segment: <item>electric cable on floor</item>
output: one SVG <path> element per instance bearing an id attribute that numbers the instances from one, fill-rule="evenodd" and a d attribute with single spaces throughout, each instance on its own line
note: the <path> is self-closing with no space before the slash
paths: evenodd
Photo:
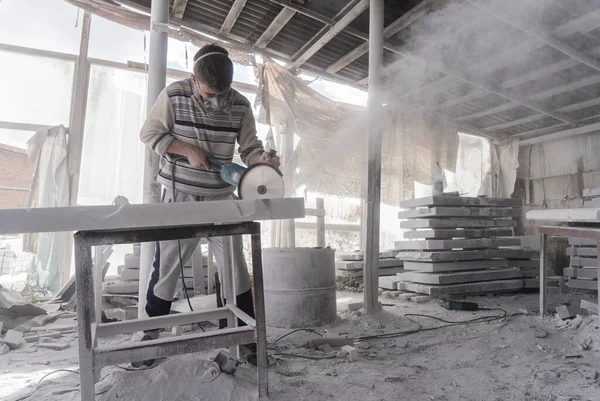
<path id="1" fill-rule="evenodd" d="M 13 401 L 21 401 L 26 399 L 32 396 L 37 390 L 41 384 L 44 379 L 53 374 L 60 372 L 66 372 L 70 373 L 79 374 L 79 371 L 72 370 L 68 369 L 60 369 L 50 372 L 42 377 L 38 382 L 33 389 L 28 395 L 16 399 Z"/>

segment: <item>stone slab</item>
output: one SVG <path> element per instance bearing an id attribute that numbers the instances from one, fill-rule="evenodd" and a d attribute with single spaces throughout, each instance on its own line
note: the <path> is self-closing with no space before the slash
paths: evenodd
<path id="1" fill-rule="evenodd" d="M 430 240 L 408 241 L 400 241 L 396 242 L 395 247 L 400 250 L 410 250 L 414 249 L 425 250 L 449 250 L 459 248 L 494 248 L 502 246 L 511 246 L 520 244 L 520 240 L 513 238 L 499 238 L 495 239 L 465 239 L 443 240 Z"/>
<path id="2" fill-rule="evenodd" d="M 232 200 L 193 202 L 158 203 L 123 205 L 58 207 L 46 208 L 0 209 L 0 234 L 10 234 L 91 230 L 108 230 L 128 228 L 142 228 L 171 227 L 223 223 L 232 223 L 254 221 L 305 218 L 304 198 L 285 198 L 282 199 Z"/>
<path id="3" fill-rule="evenodd" d="M 126 281 L 133 281 L 131 280 L 139 281 L 140 273 L 139 269 L 135 269 L 125 268 L 120 273 L 121 280 Z"/>
<path id="4" fill-rule="evenodd" d="M 591 246 L 596 247 L 597 245 L 597 241 L 592 239 L 587 238 L 573 237 L 569 237 L 568 242 L 569 245 L 578 246 Z"/>
<path id="5" fill-rule="evenodd" d="M 528 220 L 539 221 L 570 222 L 600 223 L 600 209 L 594 208 L 580 208 L 578 209 L 555 209 L 533 210 L 527 212 L 526 217 Z"/>
<path id="6" fill-rule="evenodd" d="M 402 211 L 398 213 L 398 218 L 403 219 L 411 219 L 433 217 L 451 217 L 474 218 L 493 218 L 516 217 L 521 216 L 521 210 L 519 209 L 485 207 L 433 207 L 429 208 L 426 208 Z"/>
<path id="7" fill-rule="evenodd" d="M 577 278 L 598 279 L 598 268 L 578 268 L 568 267 L 563 270 L 563 276 L 573 278 Z"/>
<path id="8" fill-rule="evenodd" d="M 539 278 L 524 278 L 523 281 L 523 287 L 529 289 L 535 289 L 535 288 L 539 289 L 540 287 L 540 283 Z M 557 288 L 560 290 L 559 284 L 559 280 L 555 278 L 548 278 L 547 281 L 548 289 L 552 289 Z M 558 292 L 559 293 L 563 291 Z"/>
<path id="9" fill-rule="evenodd" d="M 519 199 L 507 198 L 495 198 L 473 197 L 447 196 L 428 196 L 430 197 L 419 198 L 400 202 L 400 208 L 410 208 L 428 206 L 470 206 L 477 207 L 486 206 L 509 207 L 520 207 L 523 205 L 523 201 Z"/>
<path id="10" fill-rule="evenodd" d="M 124 267 L 128 269 L 139 269 L 140 267 L 140 257 L 141 256 L 130 253 L 131 254 L 125 254 L 124 259 Z"/>
<path id="11" fill-rule="evenodd" d="M 23 333 L 15 330 L 8 330 L 2 340 L 2 343 L 6 344 L 11 350 L 17 349 L 23 339 Z"/>
<path id="12" fill-rule="evenodd" d="M 454 261 L 480 260 L 501 258 L 510 259 L 528 259 L 540 256 L 539 252 L 530 251 L 526 251 L 518 249 L 505 249 L 491 250 L 465 250 L 443 251 L 438 252 L 422 251 L 411 252 L 407 251 L 401 251 L 397 254 L 396 258 L 406 261 L 418 261 L 431 262 Z"/>
<path id="13" fill-rule="evenodd" d="M 559 317 L 563 320 L 571 318 L 573 318 L 578 315 L 577 314 L 577 309 L 569 305 L 560 305 L 556 307 L 556 311 Z"/>
<path id="14" fill-rule="evenodd" d="M 336 269 L 343 270 L 363 270 L 364 266 L 364 261 L 336 261 Z M 379 259 L 379 268 L 397 267 L 401 267 L 403 265 L 403 261 L 398 259 Z"/>
<path id="15" fill-rule="evenodd" d="M 37 347 L 47 349 L 59 351 L 62 350 L 69 348 L 71 346 L 67 343 L 53 342 L 46 342 L 42 343 L 39 343 Z"/>
<path id="16" fill-rule="evenodd" d="M 584 257 L 583 257 L 574 256 L 570 257 L 570 267 L 592 267 L 597 268 L 598 266 L 598 258 Z"/>
<path id="17" fill-rule="evenodd" d="M 408 231 L 404 232 L 404 238 L 409 239 L 427 238 L 440 239 L 465 238 L 486 238 L 505 237 L 509 237 L 513 235 L 512 229 L 508 228 L 503 229 L 499 228 L 497 229 L 432 229 Z"/>
<path id="18" fill-rule="evenodd" d="M 598 290 L 598 281 L 596 280 L 576 279 L 570 278 L 567 282 L 567 286 L 570 288 L 574 288 L 591 290 L 596 291 Z"/>
<path id="19" fill-rule="evenodd" d="M 589 313 L 595 314 L 599 314 L 599 310 L 598 303 L 593 302 L 583 299 L 582 299 L 580 303 L 580 308 L 588 310 Z"/>
<path id="20" fill-rule="evenodd" d="M 397 283 L 401 280 L 396 276 L 387 276 L 385 277 L 379 277 L 379 281 L 378 284 L 379 288 L 385 289 L 388 290 L 397 290 Z"/>
<path id="21" fill-rule="evenodd" d="M 466 295 L 483 294 L 491 292 L 503 292 L 516 291 L 523 288 L 523 281 L 520 279 L 513 279 L 511 280 L 503 280 L 463 284 L 447 285 L 442 285 L 438 286 L 406 282 L 398 283 L 399 290 L 411 291 L 436 297 L 443 297 L 451 295 Z"/>
<path id="22" fill-rule="evenodd" d="M 141 254 L 141 244 L 139 243 L 135 244 L 133 244 L 133 254 L 137 256 L 140 256 Z"/>
<path id="23" fill-rule="evenodd" d="M 400 273 L 397 277 L 403 282 L 410 282 L 426 284 L 439 285 L 457 284 L 477 282 L 521 278 L 522 274 L 519 270 L 507 268 L 508 269 L 489 270 L 445 273 L 433 273 L 411 272 Z"/>
<path id="24" fill-rule="evenodd" d="M 540 261 L 538 260 L 508 260 L 507 263 L 508 263 L 508 267 L 512 268 L 516 268 L 529 269 L 535 268 L 539 269 L 540 265 Z"/>
<path id="25" fill-rule="evenodd" d="M 511 219 L 431 219 L 422 218 L 418 219 L 401 221 L 399 226 L 404 229 L 431 228 L 445 229 L 456 228 L 491 228 L 512 227 L 516 227 L 517 223 Z"/>
<path id="26" fill-rule="evenodd" d="M 137 294 L 139 290 L 139 281 L 114 281 L 112 282 L 108 282 L 103 285 L 103 293 L 112 294 Z"/>
<path id="27" fill-rule="evenodd" d="M 397 274 L 405 271 L 403 267 L 389 267 L 387 268 L 383 268 L 379 269 L 379 277 L 388 276 L 393 276 Z M 363 277 L 363 270 L 340 270 L 336 269 L 336 275 L 342 277 Z"/>
<path id="28" fill-rule="evenodd" d="M 566 250 L 566 254 L 570 256 L 578 256 L 597 257 L 598 253 L 597 248 L 583 247 L 568 247 Z"/>
<path id="29" fill-rule="evenodd" d="M 345 261 L 364 261 L 364 252 L 352 252 L 350 253 L 336 253 L 336 260 Z M 397 250 L 382 250 L 379 255 L 380 259 L 390 258 L 394 258 L 398 252 Z"/>
<path id="30" fill-rule="evenodd" d="M 449 272 L 478 270 L 482 270 L 494 268 L 506 268 L 508 265 L 506 260 L 500 259 L 496 259 L 494 260 L 462 261 L 460 262 L 419 262 L 405 261 L 404 266 L 405 271 L 413 271 L 425 273 Z"/>

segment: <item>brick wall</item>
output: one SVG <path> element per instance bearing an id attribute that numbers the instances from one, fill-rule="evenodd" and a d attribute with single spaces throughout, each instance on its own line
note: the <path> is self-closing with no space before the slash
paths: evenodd
<path id="1" fill-rule="evenodd" d="M 25 150 L 2 144 L 0 144 L 0 209 L 5 209 L 26 207 L 29 196 L 29 190 L 32 180 L 32 176 Z M 9 188 L 15 188 L 13 191 Z M 27 189 L 25 192 L 21 189 Z"/>

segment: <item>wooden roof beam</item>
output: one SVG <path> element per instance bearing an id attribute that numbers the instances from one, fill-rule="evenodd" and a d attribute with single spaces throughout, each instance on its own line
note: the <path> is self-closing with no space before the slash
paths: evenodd
<path id="1" fill-rule="evenodd" d="M 187 7 L 188 1 L 189 0 L 174 0 L 174 2 L 170 14 L 171 18 L 183 19 L 183 16 Z"/>
<path id="2" fill-rule="evenodd" d="M 294 69 L 299 67 L 307 61 L 361 14 L 369 7 L 369 0 L 361 0 L 352 7 L 348 9 L 347 8 L 342 11 L 343 15 L 338 14 L 339 18 L 331 27 L 327 27 L 319 32 L 318 37 L 308 48 L 304 50 L 297 56 L 292 57 L 293 61 L 289 68 Z"/>
<path id="3" fill-rule="evenodd" d="M 269 26 L 258 39 L 255 43 L 255 46 L 259 48 L 265 48 L 271 41 L 281 30 L 292 18 L 297 12 L 289 8 L 284 7 L 274 19 Z"/>
<path id="4" fill-rule="evenodd" d="M 224 35 L 228 35 L 231 31 L 244 7 L 246 3 L 246 0 L 235 0 L 227 16 L 220 29 L 220 33 Z"/>
<path id="5" fill-rule="evenodd" d="M 383 33 L 384 39 L 387 39 L 406 27 L 415 21 L 431 9 L 431 0 L 422 0 L 421 2 L 385 28 Z M 368 41 L 367 41 L 345 55 L 326 69 L 327 73 L 335 73 L 342 69 L 354 61 L 368 52 Z"/>

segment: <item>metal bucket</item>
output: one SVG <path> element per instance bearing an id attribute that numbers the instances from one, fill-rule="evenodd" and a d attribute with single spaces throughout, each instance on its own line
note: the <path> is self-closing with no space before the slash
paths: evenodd
<path id="1" fill-rule="evenodd" d="M 335 320 L 336 316 L 335 251 L 329 248 L 271 248 L 263 250 L 265 300 L 266 320 L 268 326 L 282 328 L 316 327 L 331 323 Z"/>

